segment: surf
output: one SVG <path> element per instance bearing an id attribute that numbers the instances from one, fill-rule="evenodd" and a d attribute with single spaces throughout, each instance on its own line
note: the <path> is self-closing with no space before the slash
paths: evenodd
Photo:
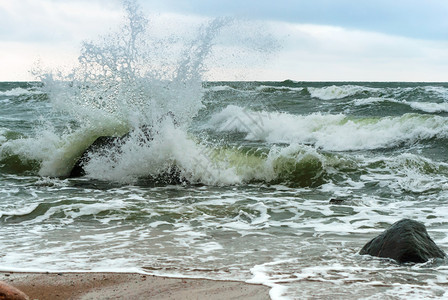
<path id="1" fill-rule="evenodd" d="M 318 148 L 328 151 L 355 151 L 393 148 L 403 144 L 410 145 L 432 139 L 447 139 L 446 135 L 448 123 L 445 118 L 438 116 L 414 114 L 411 113 L 396 117 L 349 117 L 344 114 L 328 114 L 319 112 L 306 115 L 297 115 L 283 112 L 260 110 L 254 110 L 234 105 L 229 105 L 213 115 L 208 122 L 208 129 L 220 132 L 239 132 L 245 134 L 246 140 L 274 143 L 299 143 L 307 145 L 313 145 Z"/>

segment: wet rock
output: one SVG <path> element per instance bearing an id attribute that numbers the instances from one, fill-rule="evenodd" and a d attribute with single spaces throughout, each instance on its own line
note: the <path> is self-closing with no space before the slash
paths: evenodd
<path id="1" fill-rule="evenodd" d="M 101 154 L 113 148 L 117 156 L 121 151 L 121 147 L 131 136 L 132 131 L 120 137 L 114 136 L 100 136 L 82 153 L 81 157 L 77 160 L 68 177 L 71 178 L 80 177 L 86 175 L 86 173 L 84 169 L 84 165 L 89 161 L 89 156 L 93 153 L 97 153 Z M 150 125 L 143 125 L 139 127 L 139 132 L 140 134 L 139 143 L 144 144 L 149 141 L 153 140 L 155 132 L 153 132 L 153 127 Z M 170 111 L 163 116 L 158 120 L 158 124 L 159 123 L 163 122 L 166 118 L 170 118 L 175 126 L 178 126 L 178 123 L 173 113 Z"/>
<path id="2" fill-rule="evenodd" d="M 122 146 L 126 141 L 129 137 L 129 133 L 121 137 L 103 136 L 96 139 L 92 145 L 88 147 L 77 161 L 71 171 L 69 177 L 70 178 L 83 177 L 86 173 L 84 167 L 85 164 L 88 163 L 91 154 L 97 154 L 101 155 L 107 152 L 112 150 L 112 159 L 120 155 Z M 160 174 L 156 177 L 146 178 L 152 183 L 156 182 L 160 184 L 179 184 L 187 181 L 182 177 L 179 169 L 174 165 L 169 168 Z M 143 143 L 147 141 L 142 139 L 141 142 Z M 145 180 L 142 180 L 142 183 L 145 183 Z"/>
<path id="3" fill-rule="evenodd" d="M 9 300 L 29 300 L 29 298 L 26 294 L 14 287 L 4 282 L 0 281 L 0 299 Z"/>
<path id="4" fill-rule="evenodd" d="M 71 171 L 69 177 L 71 178 L 85 176 L 85 171 L 83 165 L 89 160 L 89 156 L 91 153 L 95 153 L 107 150 L 122 141 L 122 137 L 105 136 L 101 136 L 96 139 L 83 153 L 77 161 Z"/>
<path id="5" fill-rule="evenodd" d="M 373 239 L 364 246 L 359 253 L 362 255 L 368 255 L 393 259 L 399 263 L 423 263 L 433 258 L 445 258 L 446 254 L 438 247 L 430 237 L 426 230 L 426 228 L 422 223 L 408 219 L 403 219 L 393 224 L 389 229 L 388 229 Z"/>
<path id="6" fill-rule="evenodd" d="M 122 146 L 128 138 L 128 134 L 122 137 L 116 137 L 104 136 L 97 138 L 94 143 L 85 150 L 72 169 L 68 177 L 71 178 L 81 177 L 87 174 L 83 166 L 88 163 L 91 154 L 97 154 L 102 155 L 109 151 L 112 151 L 111 159 L 116 159 L 120 155 Z M 176 165 L 172 165 L 155 177 L 149 176 L 140 180 L 140 184 L 177 184 L 186 183 L 187 181 L 182 175 L 180 169 Z"/>

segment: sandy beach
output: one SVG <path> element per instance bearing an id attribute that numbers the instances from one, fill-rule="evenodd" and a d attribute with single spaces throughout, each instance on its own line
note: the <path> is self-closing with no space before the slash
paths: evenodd
<path id="1" fill-rule="evenodd" d="M 22 291 L 32 299 L 44 300 L 49 299 L 258 299 L 269 299 L 269 287 L 233 281 L 218 281 L 202 279 L 189 279 L 161 277 L 131 273 L 15 273 L 1 272 L 0 280 Z"/>

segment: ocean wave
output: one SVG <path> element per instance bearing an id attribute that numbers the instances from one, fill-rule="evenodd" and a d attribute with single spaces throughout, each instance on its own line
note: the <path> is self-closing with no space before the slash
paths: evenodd
<path id="1" fill-rule="evenodd" d="M 182 128 L 187 128 L 202 107 L 202 97 L 204 92 L 202 78 L 204 70 L 202 66 L 213 46 L 213 37 L 228 23 L 224 17 L 210 21 L 208 25 L 201 28 L 191 42 L 176 46 L 180 52 L 171 57 L 160 58 L 152 47 L 148 47 L 147 19 L 136 15 L 136 21 L 125 25 L 119 33 L 106 36 L 97 42 L 84 43 L 79 58 L 79 65 L 68 73 L 60 72 L 38 74 L 54 114 L 63 115 L 65 127 L 49 122 L 35 128 L 34 136 L 25 139 L 8 141 L 1 146 L 0 153 L 2 157 L 17 157 L 25 161 L 33 161 L 39 163 L 39 176 L 63 177 L 69 175 L 72 168 L 85 149 L 101 136 L 121 136 L 129 132 L 135 132 L 142 127 L 157 127 L 166 116 L 173 116 L 172 121 Z M 122 148 L 121 159 L 106 161 L 108 157 L 92 157 L 86 168 L 89 174 L 100 179 L 130 181 L 139 176 L 141 160 L 145 158 L 144 147 L 139 147 L 142 141 L 130 139 Z M 145 170 L 145 175 L 150 175 L 154 168 L 167 165 L 171 157 L 165 157 L 163 151 L 170 145 L 153 142 L 155 153 L 161 155 L 160 159 L 153 157 L 154 164 Z M 179 64 L 168 72 L 165 67 L 174 57 Z M 99 161 L 106 162 L 95 170 L 90 167 Z M 162 44 L 166 47 L 172 46 L 172 41 L 163 40 Z M 130 15 L 137 13 L 129 2 Z M 143 155 L 127 159 L 126 155 L 135 155 Z M 196 51 L 190 51 L 194 44 Z M 24 91 L 15 89 L 18 94 Z M 122 44 L 130 46 L 123 49 Z M 127 170 L 135 165 L 134 170 Z M 180 148 L 175 149 L 182 152 Z"/>
<path id="2" fill-rule="evenodd" d="M 355 106 L 361 106 L 382 103 L 386 102 L 390 103 L 394 103 L 408 106 L 413 109 L 429 113 L 437 113 L 448 112 L 448 102 L 437 103 L 433 102 L 419 102 L 415 101 L 397 100 L 393 98 L 371 97 L 367 98 L 356 99 L 352 101 Z"/>
<path id="3" fill-rule="evenodd" d="M 44 94 L 42 93 L 44 92 L 33 89 L 26 89 L 18 87 L 10 90 L 0 92 L 0 96 L 7 96 L 12 97 L 16 96 L 29 95 L 35 95 Z"/>
<path id="4" fill-rule="evenodd" d="M 316 98 L 323 100 L 330 100 L 341 99 L 361 93 L 366 92 L 373 92 L 378 91 L 378 89 L 355 85 L 345 85 L 341 86 L 331 85 L 333 86 L 319 87 L 321 88 L 308 87 L 307 89 L 311 96 L 311 97 Z"/>
<path id="5" fill-rule="evenodd" d="M 256 90 L 258 92 L 268 93 L 273 92 L 300 92 L 304 90 L 304 88 L 302 87 L 296 87 L 278 86 L 274 86 L 263 85 L 256 87 L 255 91 Z"/>
<path id="6" fill-rule="evenodd" d="M 389 148 L 395 147 L 403 143 L 410 144 L 423 140 L 434 138 L 447 138 L 448 121 L 444 117 L 413 114 L 408 114 L 398 117 L 366 118 L 350 118 L 342 114 L 334 115 L 330 114 L 314 113 L 306 116 L 283 113 L 259 111 L 254 111 L 239 106 L 229 105 L 220 112 L 212 116 L 208 124 L 209 128 L 218 131 L 232 131 L 246 133 L 246 140 L 262 141 L 270 143 L 295 143 L 310 144 L 325 150 L 337 151 L 366 150 Z"/>
<path id="7" fill-rule="evenodd" d="M 325 101 L 336 100 L 343 100 L 353 101 L 355 105 L 364 105 L 384 102 L 403 103 L 407 105 L 414 102 L 419 103 L 444 103 L 448 98 L 448 88 L 441 86 L 423 86 L 407 87 L 397 86 L 373 87 L 365 85 L 348 84 L 344 85 L 329 85 L 321 87 L 315 87 L 310 84 L 294 82 L 287 83 L 283 82 L 259 83 L 253 82 L 249 83 L 233 82 L 228 83 L 221 83 L 217 86 L 209 82 L 206 90 L 210 92 L 216 92 L 231 91 L 239 93 L 259 94 L 280 93 L 299 93 L 304 92 L 308 93 L 310 97 Z M 444 108 L 436 108 L 440 111 L 444 111 Z M 427 112 L 433 112 L 429 108 Z"/>
<path id="8" fill-rule="evenodd" d="M 52 127 L 42 127 L 34 137 L 18 138 L 7 139 L 4 143 L 0 145 L 0 162 L 3 169 L 12 172 L 21 172 L 38 170 L 39 175 L 44 176 L 63 177 L 68 175 L 76 160 L 89 145 L 98 137 L 104 135 L 119 135 L 124 133 L 128 129 L 123 124 L 111 122 L 103 122 L 102 126 L 82 127 L 74 131 L 69 131 L 61 133 Z"/>
<path id="9" fill-rule="evenodd" d="M 403 102 L 406 104 L 410 106 L 411 108 L 425 112 L 431 113 L 435 113 L 448 112 L 448 102 L 441 103 L 423 102 Z"/>
<path id="10" fill-rule="evenodd" d="M 381 186 L 386 187 L 394 193 L 399 194 L 406 192 L 421 194 L 422 193 L 437 193 L 448 189 L 448 165 L 444 162 L 436 161 L 420 155 L 409 153 L 403 153 L 393 156 L 379 156 L 372 158 L 360 155 L 357 160 L 359 164 L 358 167 L 365 170 L 364 174 L 360 177 L 360 181 L 371 184 L 376 182 Z"/>
<path id="11" fill-rule="evenodd" d="M 9 131 L 5 128 L 1 128 L 0 126 L 0 146 L 5 142 L 7 141 L 6 133 Z"/>
<path id="12" fill-rule="evenodd" d="M 162 133 L 146 144 L 142 144 L 133 139 L 128 140 L 121 146 L 119 155 L 116 151 L 103 154 L 94 154 L 85 167 L 87 176 L 96 179 L 120 182 L 135 182 L 140 178 L 160 178 L 160 175 L 172 173 L 172 167 L 177 169 L 179 177 L 186 182 L 213 185 L 230 185 L 254 182 L 279 183 L 296 186 L 310 186 L 322 183 L 325 172 L 326 158 L 312 148 L 301 145 L 294 145 L 284 148 L 274 147 L 263 151 L 251 148 L 221 148 L 214 146 L 203 145 L 197 142 L 186 133 L 181 130 L 173 128 L 165 128 Z"/>
<path id="13" fill-rule="evenodd" d="M 28 224 L 39 223 L 52 218 L 59 218 L 63 214 L 66 224 L 74 221 L 75 219 L 89 216 L 113 214 L 115 213 L 115 217 L 106 218 L 101 222 L 106 223 L 113 219 L 119 219 L 118 212 L 127 206 L 126 201 L 120 200 L 108 201 L 107 203 L 103 203 L 94 201 L 88 201 L 80 199 L 71 199 L 67 200 L 62 200 L 46 203 L 33 204 L 23 208 L 0 212 L 0 223 L 17 223 Z"/>
<path id="14" fill-rule="evenodd" d="M 397 174 L 397 186 L 400 190 L 415 193 L 429 193 L 433 191 L 435 192 L 448 189 L 448 164 L 441 162 L 432 161 L 431 159 L 412 154 L 407 153 L 399 155 L 395 158 L 390 158 L 386 160 L 386 164 L 393 171 L 390 173 Z"/>
<path id="15" fill-rule="evenodd" d="M 230 91 L 242 93 L 268 93 L 285 92 L 283 93 L 300 92 L 306 88 L 302 87 L 295 87 L 279 85 L 263 85 L 255 84 L 251 83 L 251 84 L 234 83 L 230 84 L 215 85 L 207 87 L 206 90 L 210 92 L 217 92 Z"/>
<path id="16" fill-rule="evenodd" d="M 441 86 L 425 86 L 424 88 L 425 92 L 430 93 L 432 93 L 445 99 L 448 100 L 448 88 Z"/>
<path id="17" fill-rule="evenodd" d="M 207 88 L 208 91 L 215 92 L 228 91 L 232 91 L 236 90 L 236 89 L 230 86 L 226 85 L 218 85 L 216 86 L 211 86 Z"/>
<path id="18" fill-rule="evenodd" d="M 27 172 L 37 172 L 39 169 L 39 163 L 35 161 L 24 158 L 23 156 L 11 154 L 0 153 L 0 171 L 15 174 L 21 174 Z"/>
<path id="19" fill-rule="evenodd" d="M 266 149 L 235 147 L 219 147 L 215 145 L 205 145 L 198 142 L 186 132 L 170 125 L 159 129 L 160 131 L 152 140 L 142 143 L 141 136 L 131 133 L 117 149 L 113 144 L 98 153 L 89 153 L 89 161 L 83 165 L 88 178 L 125 184 L 129 183 L 146 182 L 162 182 L 164 177 L 177 176 L 185 182 L 219 186 L 261 182 L 272 184 L 284 184 L 290 186 L 314 186 L 324 183 L 328 165 L 340 164 L 337 159 L 319 153 L 315 148 L 298 144 L 285 147 L 274 146 Z M 38 137 L 9 141 L 0 148 L 0 166 L 3 171 L 12 173 L 33 172 L 42 176 L 57 177 L 66 177 L 78 157 L 99 134 L 95 131 L 82 130 L 65 136 L 63 141 L 56 135 L 47 132 Z"/>
<path id="20" fill-rule="evenodd" d="M 404 103 L 402 102 L 392 98 L 376 97 L 369 97 L 367 98 L 362 98 L 353 100 L 353 104 L 356 106 L 361 106 L 375 104 L 385 102 L 400 103 Z"/>
<path id="21" fill-rule="evenodd" d="M 25 216 L 31 214 L 34 210 L 35 212 L 36 208 L 40 205 L 36 204 L 32 204 L 34 205 L 29 205 L 25 207 L 17 208 L 7 211 L 0 211 L 0 220 L 4 221 L 7 218 L 18 216 Z"/>
<path id="22" fill-rule="evenodd" d="M 357 96 L 359 100 L 364 98 L 369 99 L 394 99 L 397 101 L 409 101 L 409 99 L 426 99 L 426 98 L 443 101 L 448 99 L 448 88 L 441 86 L 428 86 L 406 87 L 371 87 L 360 85 L 330 85 L 332 86 L 316 87 L 306 87 L 311 97 L 320 99 L 321 100 L 337 100 Z"/>

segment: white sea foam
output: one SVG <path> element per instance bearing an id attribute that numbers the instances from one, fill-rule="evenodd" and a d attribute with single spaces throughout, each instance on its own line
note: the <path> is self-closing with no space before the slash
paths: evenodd
<path id="1" fill-rule="evenodd" d="M 266 263 L 262 265 L 257 265 L 251 268 L 251 273 L 253 274 L 253 278 L 245 282 L 256 284 L 262 284 L 271 287 L 269 294 L 272 300 L 288 300 L 292 298 L 285 296 L 285 293 L 287 289 L 285 286 L 276 283 L 268 274 L 269 266 L 275 264 L 282 262 L 272 262 L 270 263 Z"/>
<path id="2" fill-rule="evenodd" d="M 0 145 L 0 157 L 12 154 L 18 155 L 24 161 L 36 161 L 40 163 L 41 167 L 39 173 L 42 176 L 67 176 L 76 160 L 81 154 L 98 136 L 107 135 L 115 135 L 119 129 L 119 124 L 109 123 L 110 127 L 106 127 L 107 123 L 105 122 L 102 127 L 84 127 L 72 132 L 67 132 L 61 135 L 49 124 L 45 127 L 41 127 L 34 137 L 7 141 Z"/>
<path id="3" fill-rule="evenodd" d="M 204 243 L 201 248 L 202 251 L 209 253 L 214 251 L 223 249 L 223 246 L 216 242 L 207 242 L 209 243 Z"/>
<path id="4" fill-rule="evenodd" d="M 275 91 L 288 92 L 299 92 L 303 90 L 305 88 L 299 87 L 295 87 L 277 86 L 270 86 L 263 85 L 256 87 L 255 91 L 256 90 L 258 92 L 270 91 L 274 90 Z"/>
<path id="5" fill-rule="evenodd" d="M 351 96 L 364 91 L 370 91 L 368 92 L 376 91 L 377 89 L 366 87 L 355 85 L 348 85 L 338 86 L 332 85 L 334 86 L 328 86 L 320 88 L 309 87 L 308 90 L 312 97 L 321 99 L 322 100 L 329 100 L 340 99 Z"/>
<path id="6" fill-rule="evenodd" d="M 93 216 L 105 211 L 118 211 L 123 210 L 130 204 L 120 199 L 104 202 L 96 202 L 88 204 L 83 203 L 81 204 L 73 204 L 68 207 L 63 206 L 59 208 L 65 211 L 65 215 L 73 220 L 82 216 L 87 216 L 91 215 Z M 102 219 L 102 223 L 108 223 L 112 218 L 107 218 L 103 220 Z"/>
<path id="7" fill-rule="evenodd" d="M 448 164 L 441 162 L 432 161 L 431 159 L 413 154 L 405 153 L 395 157 L 389 158 L 383 158 L 386 163 L 386 166 L 391 169 L 388 173 L 393 174 L 394 177 L 392 181 L 398 192 L 401 190 L 417 193 L 429 193 L 436 190 L 443 189 L 448 183 L 448 175 L 447 177 Z"/>
<path id="8" fill-rule="evenodd" d="M 89 162 L 85 167 L 88 176 L 99 179 L 123 182 L 132 182 L 141 177 L 156 176 L 170 171 L 172 166 L 176 166 L 181 172 L 181 176 L 186 178 L 192 182 L 198 182 L 210 184 L 232 184 L 241 182 L 241 178 L 235 172 L 232 167 L 227 167 L 212 159 L 210 150 L 205 148 L 193 140 L 182 130 L 167 124 L 167 126 L 160 128 L 161 132 L 156 136 L 154 140 L 146 143 L 138 143 L 138 137 L 132 137 L 121 146 L 121 154 L 117 157 L 116 153 L 112 152 L 107 154 L 93 154 Z"/>
<path id="9" fill-rule="evenodd" d="M 424 89 L 426 92 L 430 92 L 434 93 L 439 96 L 443 98 L 448 100 L 448 88 L 440 86 L 425 86 Z"/>
<path id="10" fill-rule="evenodd" d="M 373 97 L 368 97 L 370 98 L 355 99 L 353 102 L 354 105 L 358 106 L 374 104 L 384 102 L 398 103 L 400 104 L 407 105 L 415 110 L 419 110 L 424 112 L 433 113 L 448 112 L 448 102 L 437 103 L 433 102 L 421 102 L 401 100 L 397 100 L 393 98 Z"/>
<path id="11" fill-rule="evenodd" d="M 208 88 L 207 90 L 214 92 L 227 91 L 234 91 L 235 89 L 229 86 L 225 85 L 221 85 L 217 86 L 213 86 Z"/>
<path id="12" fill-rule="evenodd" d="M 31 204 L 33 205 L 29 205 L 26 207 L 22 207 L 16 208 L 6 211 L 0 211 L 0 217 L 3 216 L 20 216 L 29 214 L 33 211 L 35 210 L 38 205 L 39 204 Z"/>
<path id="13" fill-rule="evenodd" d="M 31 95 L 40 94 L 44 93 L 42 91 L 25 89 L 23 88 L 16 88 L 2 92 L 0 92 L 0 96 L 12 96 L 10 97 L 25 95 Z"/>
<path id="14" fill-rule="evenodd" d="M 406 103 L 412 108 L 418 110 L 431 113 L 448 112 L 448 102 L 439 103 L 425 102 L 404 102 Z"/>
<path id="15" fill-rule="evenodd" d="M 401 88 L 376 88 L 354 85 L 347 85 L 337 86 L 333 85 L 319 88 L 309 87 L 307 88 L 313 98 L 314 97 L 323 100 L 336 100 L 341 99 L 355 95 L 359 93 L 373 93 L 371 97 L 357 99 L 353 100 L 353 104 L 358 106 L 378 103 L 383 102 L 389 102 L 398 103 L 410 106 L 413 109 L 431 113 L 444 112 L 448 111 L 447 103 L 443 102 L 423 102 L 409 101 L 412 97 L 412 93 L 417 92 L 422 88 L 420 87 L 413 88 L 411 87 Z M 448 89 L 444 87 L 434 86 L 427 86 L 422 89 L 427 93 L 433 93 L 436 98 L 448 99 Z"/>
<path id="16" fill-rule="evenodd" d="M 1 128 L 0 126 L 0 148 L 2 144 L 7 140 L 6 136 L 5 136 L 8 130 L 5 128 Z M 1 150 L 0 152 L 0 158 L 1 156 Z"/>
<path id="17" fill-rule="evenodd" d="M 398 101 L 392 98 L 376 97 L 369 97 L 367 98 L 355 99 L 353 102 L 354 105 L 358 106 L 367 105 L 384 102 L 390 102 L 403 103 L 400 101 Z"/>
<path id="18" fill-rule="evenodd" d="M 323 149 L 339 151 L 372 149 L 393 147 L 401 143 L 413 143 L 419 140 L 437 137 L 444 138 L 447 134 L 448 122 L 444 118 L 436 116 L 424 116 L 409 114 L 398 117 L 389 117 L 366 119 L 350 119 L 341 113 L 337 115 L 314 113 L 306 116 L 264 111 L 259 112 L 236 106 L 230 105 L 212 117 L 209 122 L 209 126 L 218 131 L 233 131 L 246 133 L 246 140 L 259 140 L 274 143 L 297 143 L 312 144 Z"/>

